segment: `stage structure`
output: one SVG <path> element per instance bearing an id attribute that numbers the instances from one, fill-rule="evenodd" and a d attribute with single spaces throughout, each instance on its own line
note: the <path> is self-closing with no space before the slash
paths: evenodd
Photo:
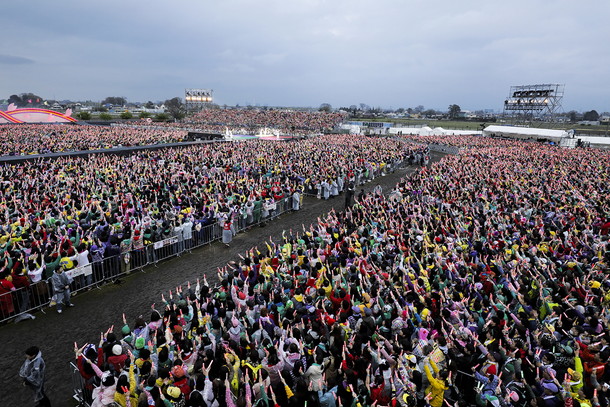
<path id="1" fill-rule="evenodd" d="M 185 106 L 187 111 L 197 111 L 203 109 L 207 105 L 213 102 L 213 90 L 209 89 L 185 89 Z"/>
<path id="2" fill-rule="evenodd" d="M 23 108 L 19 109 L 13 104 L 9 104 L 7 111 L 0 111 L 0 124 L 45 123 L 73 123 L 78 121 L 72 117 L 72 109 L 67 109 L 64 114 L 52 110 L 36 108 Z"/>
<path id="3" fill-rule="evenodd" d="M 557 84 L 539 84 L 535 85 L 531 85 L 511 86 L 509 95 L 504 102 L 504 117 L 512 118 L 515 123 L 531 123 L 535 121 L 555 122 L 556 115 L 563 112 L 562 103 L 565 85 Z"/>

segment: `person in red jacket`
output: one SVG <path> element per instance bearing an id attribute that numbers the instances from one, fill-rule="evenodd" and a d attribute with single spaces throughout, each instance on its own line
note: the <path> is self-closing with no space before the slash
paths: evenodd
<path id="1" fill-rule="evenodd" d="M 343 301 L 347 301 L 351 308 L 351 298 L 350 294 L 345 291 L 344 289 L 340 288 L 338 294 L 338 298 L 335 294 L 335 290 L 331 291 L 331 294 L 330 299 L 333 305 L 333 309 L 336 313 L 337 309 L 339 309 L 342 304 Z"/>
<path id="2" fill-rule="evenodd" d="M 16 290 L 15 295 L 17 303 L 17 310 L 18 315 L 14 321 L 17 322 L 27 319 L 35 319 L 34 315 L 24 312 L 30 308 L 30 298 L 29 294 L 30 280 L 26 272 L 26 270 L 23 266 L 13 270 L 12 277 L 12 282 Z"/>
<path id="3" fill-rule="evenodd" d="M 13 299 L 13 293 L 16 289 L 12 282 L 7 279 L 8 275 L 8 271 L 4 271 L 0 276 L 0 318 L 4 319 L 12 315 L 15 311 Z"/>
<path id="4" fill-rule="evenodd" d="M 600 231 L 600 235 L 604 236 L 610 234 L 610 218 L 607 218 L 605 223 L 601 226 Z"/>
<path id="5" fill-rule="evenodd" d="M 586 345 L 580 341 L 575 341 L 578 346 L 575 352 L 575 356 L 580 356 L 583 363 L 584 370 L 587 376 L 595 375 L 594 379 L 601 378 L 604 374 L 606 365 L 609 360 L 603 360 L 601 353 L 599 351 L 599 345 Z"/>
<path id="6" fill-rule="evenodd" d="M 123 351 L 123 347 L 119 344 L 113 345 L 111 352 L 113 353 L 107 359 L 107 361 L 111 366 L 115 373 L 121 372 L 124 368 L 128 357 Z"/>
<path id="7" fill-rule="evenodd" d="M 181 364 L 179 364 L 172 367 L 171 374 L 173 378 L 173 385 L 179 388 L 181 392 L 184 396 L 186 401 L 188 401 L 190 396 L 191 390 L 189 383 L 189 379 L 186 375 L 184 368 Z M 178 359 L 175 363 L 182 363 Z"/>
<path id="8" fill-rule="evenodd" d="M 99 386 L 100 382 L 95 371 L 92 367 L 92 363 L 99 367 L 103 366 L 103 352 L 101 348 L 97 349 L 95 345 L 89 344 L 84 345 L 83 347 L 79 349 L 75 341 L 75 346 L 74 350 L 77 361 L 77 366 L 84 381 L 83 388 L 83 394 L 86 401 L 91 402 L 94 388 L 95 387 Z"/>

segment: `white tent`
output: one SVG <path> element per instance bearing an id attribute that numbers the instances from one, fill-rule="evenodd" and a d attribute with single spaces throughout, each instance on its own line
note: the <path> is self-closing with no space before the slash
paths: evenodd
<path id="1" fill-rule="evenodd" d="M 420 128 L 419 136 L 428 136 L 433 134 L 433 130 L 429 127 L 428 126 L 424 126 Z"/>
<path id="2" fill-rule="evenodd" d="M 579 140 L 584 143 L 591 147 L 604 148 L 610 148 L 610 137 L 585 136 L 575 136 L 576 139 Z"/>
<path id="3" fill-rule="evenodd" d="M 462 135 L 480 135 L 482 131 L 467 130 L 463 130 L 445 129 L 441 127 L 437 127 L 433 129 L 428 126 L 421 127 L 394 127 L 390 128 L 390 133 L 393 134 L 414 135 L 425 136 L 439 136 Z"/>
<path id="4" fill-rule="evenodd" d="M 510 126 L 491 125 L 486 127 L 483 131 L 483 136 L 499 136 L 523 139 L 546 139 L 550 141 L 558 142 L 562 139 L 569 138 L 570 134 L 564 130 L 557 130 L 537 128 L 520 127 Z"/>
<path id="5" fill-rule="evenodd" d="M 357 125 L 349 124 L 341 124 L 340 129 L 344 130 L 348 130 L 350 134 L 360 134 L 361 132 L 361 127 Z"/>
<path id="6" fill-rule="evenodd" d="M 419 135 L 420 133 L 420 127 L 393 127 L 389 128 L 389 133 L 392 134 L 396 135 L 400 134 L 405 135 Z"/>

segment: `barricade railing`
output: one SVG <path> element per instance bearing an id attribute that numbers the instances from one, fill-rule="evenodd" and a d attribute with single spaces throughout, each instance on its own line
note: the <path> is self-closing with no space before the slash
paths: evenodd
<path id="1" fill-rule="evenodd" d="M 374 179 L 394 172 L 398 169 L 403 167 L 406 161 L 401 159 L 397 159 L 391 162 L 386 162 L 384 166 L 378 166 L 374 168 L 370 168 L 361 172 L 356 172 L 354 176 L 354 183 L 356 187 L 363 185 Z M 305 186 L 304 194 L 308 196 L 320 197 L 320 192 L 315 184 L 309 184 Z M 347 181 L 345 181 L 343 189 L 339 191 L 339 194 L 343 193 L 347 187 Z"/>
<path id="2" fill-rule="evenodd" d="M 71 289 L 73 293 L 109 283 L 133 271 L 140 270 L 149 265 L 154 265 L 160 261 L 185 253 L 218 240 L 222 237 L 222 229 L 219 223 L 212 224 L 193 228 L 187 238 L 174 236 L 132 250 L 126 253 L 110 257 L 83 267 L 77 267 L 66 272 L 72 278 Z M 274 205 L 267 204 L 267 209 L 261 209 L 260 214 L 245 217 L 241 216 L 236 220 L 236 233 L 249 228 L 272 220 L 284 214 L 293 210 L 293 197 L 289 196 L 278 200 Z M 90 406 L 92 391 L 92 386 L 87 386 L 78 368 L 74 363 L 70 363 L 73 392 L 73 398 L 83 406 Z M 52 284 L 42 281 L 49 291 L 47 296 L 49 300 L 44 305 L 48 305 L 52 296 Z"/>
<path id="3" fill-rule="evenodd" d="M 443 153 L 456 155 L 460 153 L 460 148 L 455 146 L 446 145 L 438 144 L 428 144 L 428 148 L 432 151 Z"/>
<path id="4" fill-rule="evenodd" d="M 130 273 L 142 270 L 146 267 L 183 254 L 221 239 L 222 235 L 222 228 L 219 223 L 215 223 L 192 228 L 187 235 L 171 236 L 153 243 L 132 248 L 131 250 L 95 261 L 87 265 L 81 265 L 64 271 L 71 280 L 70 289 L 72 295 L 115 282 Z M 13 319 L 15 322 L 32 317 L 29 313 L 50 306 L 56 305 L 52 281 L 48 279 L 12 291 L 6 290 L 0 291 L 0 324 Z M 272 205 L 268 205 L 252 216 L 239 216 L 234 222 L 234 229 L 236 234 L 251 227 L 268 222 L 285 213 L 293 210 L 293 199 L 291 195 L 278 200 Z"/>
<path id="5" fill-rule="evenodd" d="M 21 287 L 11 291 L 6 289 L 4 283 L 0 283 L 3 291 L 0 295 L 0 322 L 14 318 L 16 322 L 31 317 L 30 312 L 40 309 L 48 304 L 51 296 L 47 281 L 42 280 L 36 283 L 33 283 L 26 287 Z"/>
<path id="6" fill-rule="evenodd" d="M 85 381 L 78 368 L 73 362 L 69 362 L 69 366 L 71 374 L 71 378 L 73 393 L 73 399 L 78 402 L 78 405 L 82 407 L 90 407 L 92 403 L 92 396 L 93 384 L 88 385 Z"/>
<path id="7" fill-rule="evenodd" d="M 159 262 L 177 256 L 221 239 L 222 235 L 222 229 L 219 223 L 215 222 L 211 224 L 193 228 L 187 236 L 172 236 L 150 244 L 134 248 L 126 252 L 110 256 L 70 270 L 66 270 L 66 274 L 71 278 L 70 288 L 73 295 L 80 292 L 105 285 L 114 282 L 132 272 L 139 271 L 150 265 L 155 265 Z M 12 320 L 19 321 L 30 317 L 29 313 L 46 307 L 55 305 L 53 286 L 50 278 L 12 291 L 0 292 L 0 323 Z M 260 209 L 254 210 L 251 214 L 239 215 L 234 222 L 234 231 L 237 233 L 270 221 L 285 213 L 293 210 L 294 204 L 292 195 L 277 200 L 274 204 L 264 204 Z M 379 167 L 374 171 L 363 172 L 357 181 L 359 185 L 371 179 L 396 170 L 405 163 L 401 159 L 391 163 L 387 163 L 383 168 Z M 303 202 L 299 202 L 299 208 Z"/>

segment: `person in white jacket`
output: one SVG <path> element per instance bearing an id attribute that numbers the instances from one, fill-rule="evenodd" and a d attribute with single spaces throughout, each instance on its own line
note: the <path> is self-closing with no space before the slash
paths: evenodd
<path id="1" fill-rule="evenodd" d="M 89 260 L 89 251 L 85 243 L 81 243 L 77 248 L 77 254 L 69 258 L 71 259 L 69 260 L 76 261 L 78 267 L 72 273 L 77 275 L 80 288 L 89 287 L 92 285 L 92 267 Z"/>
<path id="2" fill-rule="evenodd" d="M 310 366 L 305 373 L 305 377 L 308 379 L 311 386 L 312 391 L 316 391 L 322 390 L 320 384 L 322 381 L 323 373 L 330 361 L 330 358 L 325 358 L 321 355 L 317 354 L 315 359 L 315 363 Z"/>
<path id="3" fill-rule="evenodd" d="M 191 217 L 186 217 L 183 224 L 182 223 L 183 232 L 184 246 L 186 250 L 190 250 L 192 248 L 193 244 L 192 239 L 193 235 L 192 232 L 193 226 L 193 222 Z"/>

